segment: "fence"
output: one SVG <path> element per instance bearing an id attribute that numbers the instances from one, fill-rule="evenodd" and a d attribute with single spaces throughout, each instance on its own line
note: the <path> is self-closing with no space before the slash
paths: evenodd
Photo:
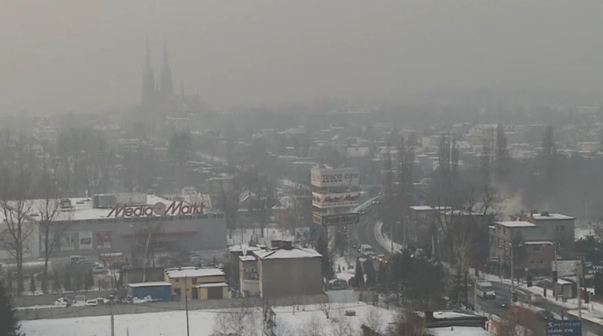
<path id="1" fill-rule="evenodd" d="M 107 305 L 100 305 L 98 306 L 86 306 L 80 307 L 25 309 L 18 310 L 18 315 L 20 320 L 52 319 L 81 317 L 92 316 L 105 316 L 110 315 L 111 306 Z M 168 311 L 185 310 L 185 301 L 172 301 L 170 302 L 159 302 L 135 304 L 114 304 L 114 315 L 129 314 L 155 313 Z M 199 310 L 224 309 L 245 306 L 256 306 L 261 307 L 264 303 L 261 298 L 238 298 L 234 299 L 214 300 L 189 300 L 188 305 L 190 310 Z M 307 305 L 323 303 L 327 301 L 327 296 L 323 294 L 321 295 L 298 297 L 288 297 L 269 300 L 269 304 L 273 306 Z"/>
<path id="2" fill-rule="evenodd" d="M 114 294 L 114 291 L 110 290 L 101 290 L 99 291 L 84 291 L 73 293 L 54 294 L 32 295 L 14 297 L 15 306 L 20 307 L 26 307 L 48 305 L 53 305 L 56 300 L 61 297 L 65 297 L 73 300 L 76 295 L 84 295 L 88 299 L 103 297 L 108 297 Z"/>

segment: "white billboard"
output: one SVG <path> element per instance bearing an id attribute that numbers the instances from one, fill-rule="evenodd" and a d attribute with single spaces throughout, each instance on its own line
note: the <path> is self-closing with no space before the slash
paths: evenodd
<path id="1" fill-rule="evenodd" d="M 335 169 L 329 168 L 311 168 L 311 182 L 312 186 L 323 188 L 330 187 L 353 186 L 359 186 L 359 173 L 357 169 L 353 168 L 339 168 Z"/>
<path id="2" fill-rule="evenodd" d="M 320 208 L 328 208 L 349 207 L 358 205 L 359 198 L 360 194 L 359 192 L 343 193 L 333 194 L 321 194 L 313 191 L 312 196 L 312 202 L 313 206 Z"/>

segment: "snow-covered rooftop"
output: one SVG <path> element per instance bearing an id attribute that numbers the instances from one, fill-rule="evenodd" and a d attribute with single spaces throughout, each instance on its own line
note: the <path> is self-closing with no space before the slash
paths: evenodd
<path id="1" fill-rule="evenodd" d="M 552 213 L 544 214 L 540 213 L 536 213 L 529 216 L 533 218 L 536 220 L 574 220 L 575 218 L 573 217 L 557 213 Z"/>
<path id="2" fill-rule="evenodd" d="M 309 258 L 313 258 L 322 257 L 322 255 L 316 251 L 312 249 L 302 248 L 298 247 L 294 247 L 291 249 L 277 249 L 271 250 L 255 251 L 254 254 L 260 259 L 290 259 Z"/>
<path id="3" fill-rule="evenodd" d="M 416 206 L 410 206 L 410 208 L 416 211 L 429 211 L 436 210 L 433 207 L 425 205 L 420 205 Z"/>
<path id="4" fill-rule="evenodd" d="M 430 328 L 429 331 L 434 336 L 492 336 L 492 334 L 481 328 L 477 327 L 462 327 L 456 326 L 454 327 Z"/>
<path id="5" fill-rule="evenodd" d="M 451 311 L 437 311 L 433 312 L 433 318 L 436 319 L 454 319 L 472 317 L 476 317 L 474 316 L 476 315 L 459 312 Z"/>
<path id="6" fill-rule="evenodd" d="M 248 252 L 261 250 L 261 248 L 257 246 L 251 246 L 244 244 L 237 244 L 239 245 L 235 245 L 231 246 L 228 248 L 230 252 L 235 252 L 235 253 L 239 252 L 248 251 Z"/>
<path id="7" fill-rule="evenodd" d="M 254 261 L 256 260 L 255 256 L 251 255 L 246 255 L 244 256 L 239 256 L 240 261 Z"/>
<path id="8" fill-rule="evenodd" d="M 168 282 L 163 282 L 157 281 L 159 282 L 153 282 L 135 283 L 131 283 L 127 285 L 130 287 L 138 288 L 141 287 L 151 287 L 166 286 L 170 286 L 172 285 Z"/>
<path id="9" fill-rule="evenodd" d="M 536 225 L 530 222 L 524 221 L 500 221 L 502 222 L 497 222 L 497 224 L 510 228 L 530 227 L 535 227 Z"/>
<path id="10" fill-rule="evenodd" d="M 527 241 L 522 244 L 524 245 L 552 245 L 554 244 L 550 241 Z"/>
<path id="11" fill-rule="evenodd" d="M 112 210 L 112 208 L 93 208 L 92 198 L 81 197 L 79 198 L 67 198 L 71 203 L 71 207 L 58 210 L 54 220 L 57 221 L 66 221 L 89 220 L 110 218 L 114 218 L 114 216 L 108 217 Z M 46 199 L 36 199 L 34 200 L 28 200 L 26 206 L 29 210 L 29 215 L 31 219 L 35 221 L 39 219 L 39 215 L 42 210 L 44 212 Z M 155 195 L 146 195 L 146 202 L 136 205 L 143 205 L 152 206 L 158 203 L 162 203 L 169 207 L 171 201 Z M 59 202 L 61 200 L 52 200 L 50 205 L 48 208 L 53 209 L 55 202 Z M 4 218 L 1 210 L 0 212 L 0 219 Z"/>
<path id="12" fill-rule="evenodd" d="M 207 268 L 186 267 L 174 268 L 165 270 L 167 276 L 170 278 L 200 277 L 213 276 L 223 276 L 224 272 L 220 269 L 216 268 Z"/>
<path id="13" fill-rule="evenodd" d="M 201 288 L 218 287 L 228 287 L 228 284 L 224 283 L 203 283 L 205 284 L 200 284 L 195 287 Z"/>

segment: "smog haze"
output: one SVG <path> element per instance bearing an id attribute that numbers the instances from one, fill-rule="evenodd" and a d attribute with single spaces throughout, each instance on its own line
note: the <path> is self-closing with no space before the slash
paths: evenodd
<path id="1" fill-rule="evenodd" d="M 97 1 L 58 0 L 48 1 L 4 1 L 0 13 L 0 110 L 4 113 L 54 113 L 96 111 L 138 105 L 145 52 L 145 42 L 148 37 L 154 68 L 159 68 L 165 41 L 168 47 L 175 88 L 197 93 L 214 107 L 221 109 L 243 104 L 286 103 L 311 100 L 321 96 L 332 96 L 388 99 L 439 88 L 547 88 L 597 92 L 603 90 L 603 77 L 597 72 L 603 52 L 599 39 L 603 2 L 597 1 L 384 1 L 153 1 L 149 0 Z"/>

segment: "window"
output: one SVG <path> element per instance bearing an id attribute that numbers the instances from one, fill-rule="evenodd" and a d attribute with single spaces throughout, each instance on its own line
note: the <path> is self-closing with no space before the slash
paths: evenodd
<path id="1" fill-rule="evenodd" d="M 536 252 L 537 253 L 541 251 L 541 247 L 539 246 L 534 246 L 533 248 L 533 252 Z"/>
<path id="2" fill-rule="evenodd" d="M 179 281 L 179 279 L 175 279 L 175 282 L 178 283 Z"/>
<path id="3" fill-rule="evenodd" d="M 192 278 L 192 284 L 195 285 L 197 284 L 197 278 Z"/>
<path id="4" fill-rule="evenodd" d="M 544 264 L 543 260 L 541 260 L 539 261 L 540 265 L 543 265 Z"/>

